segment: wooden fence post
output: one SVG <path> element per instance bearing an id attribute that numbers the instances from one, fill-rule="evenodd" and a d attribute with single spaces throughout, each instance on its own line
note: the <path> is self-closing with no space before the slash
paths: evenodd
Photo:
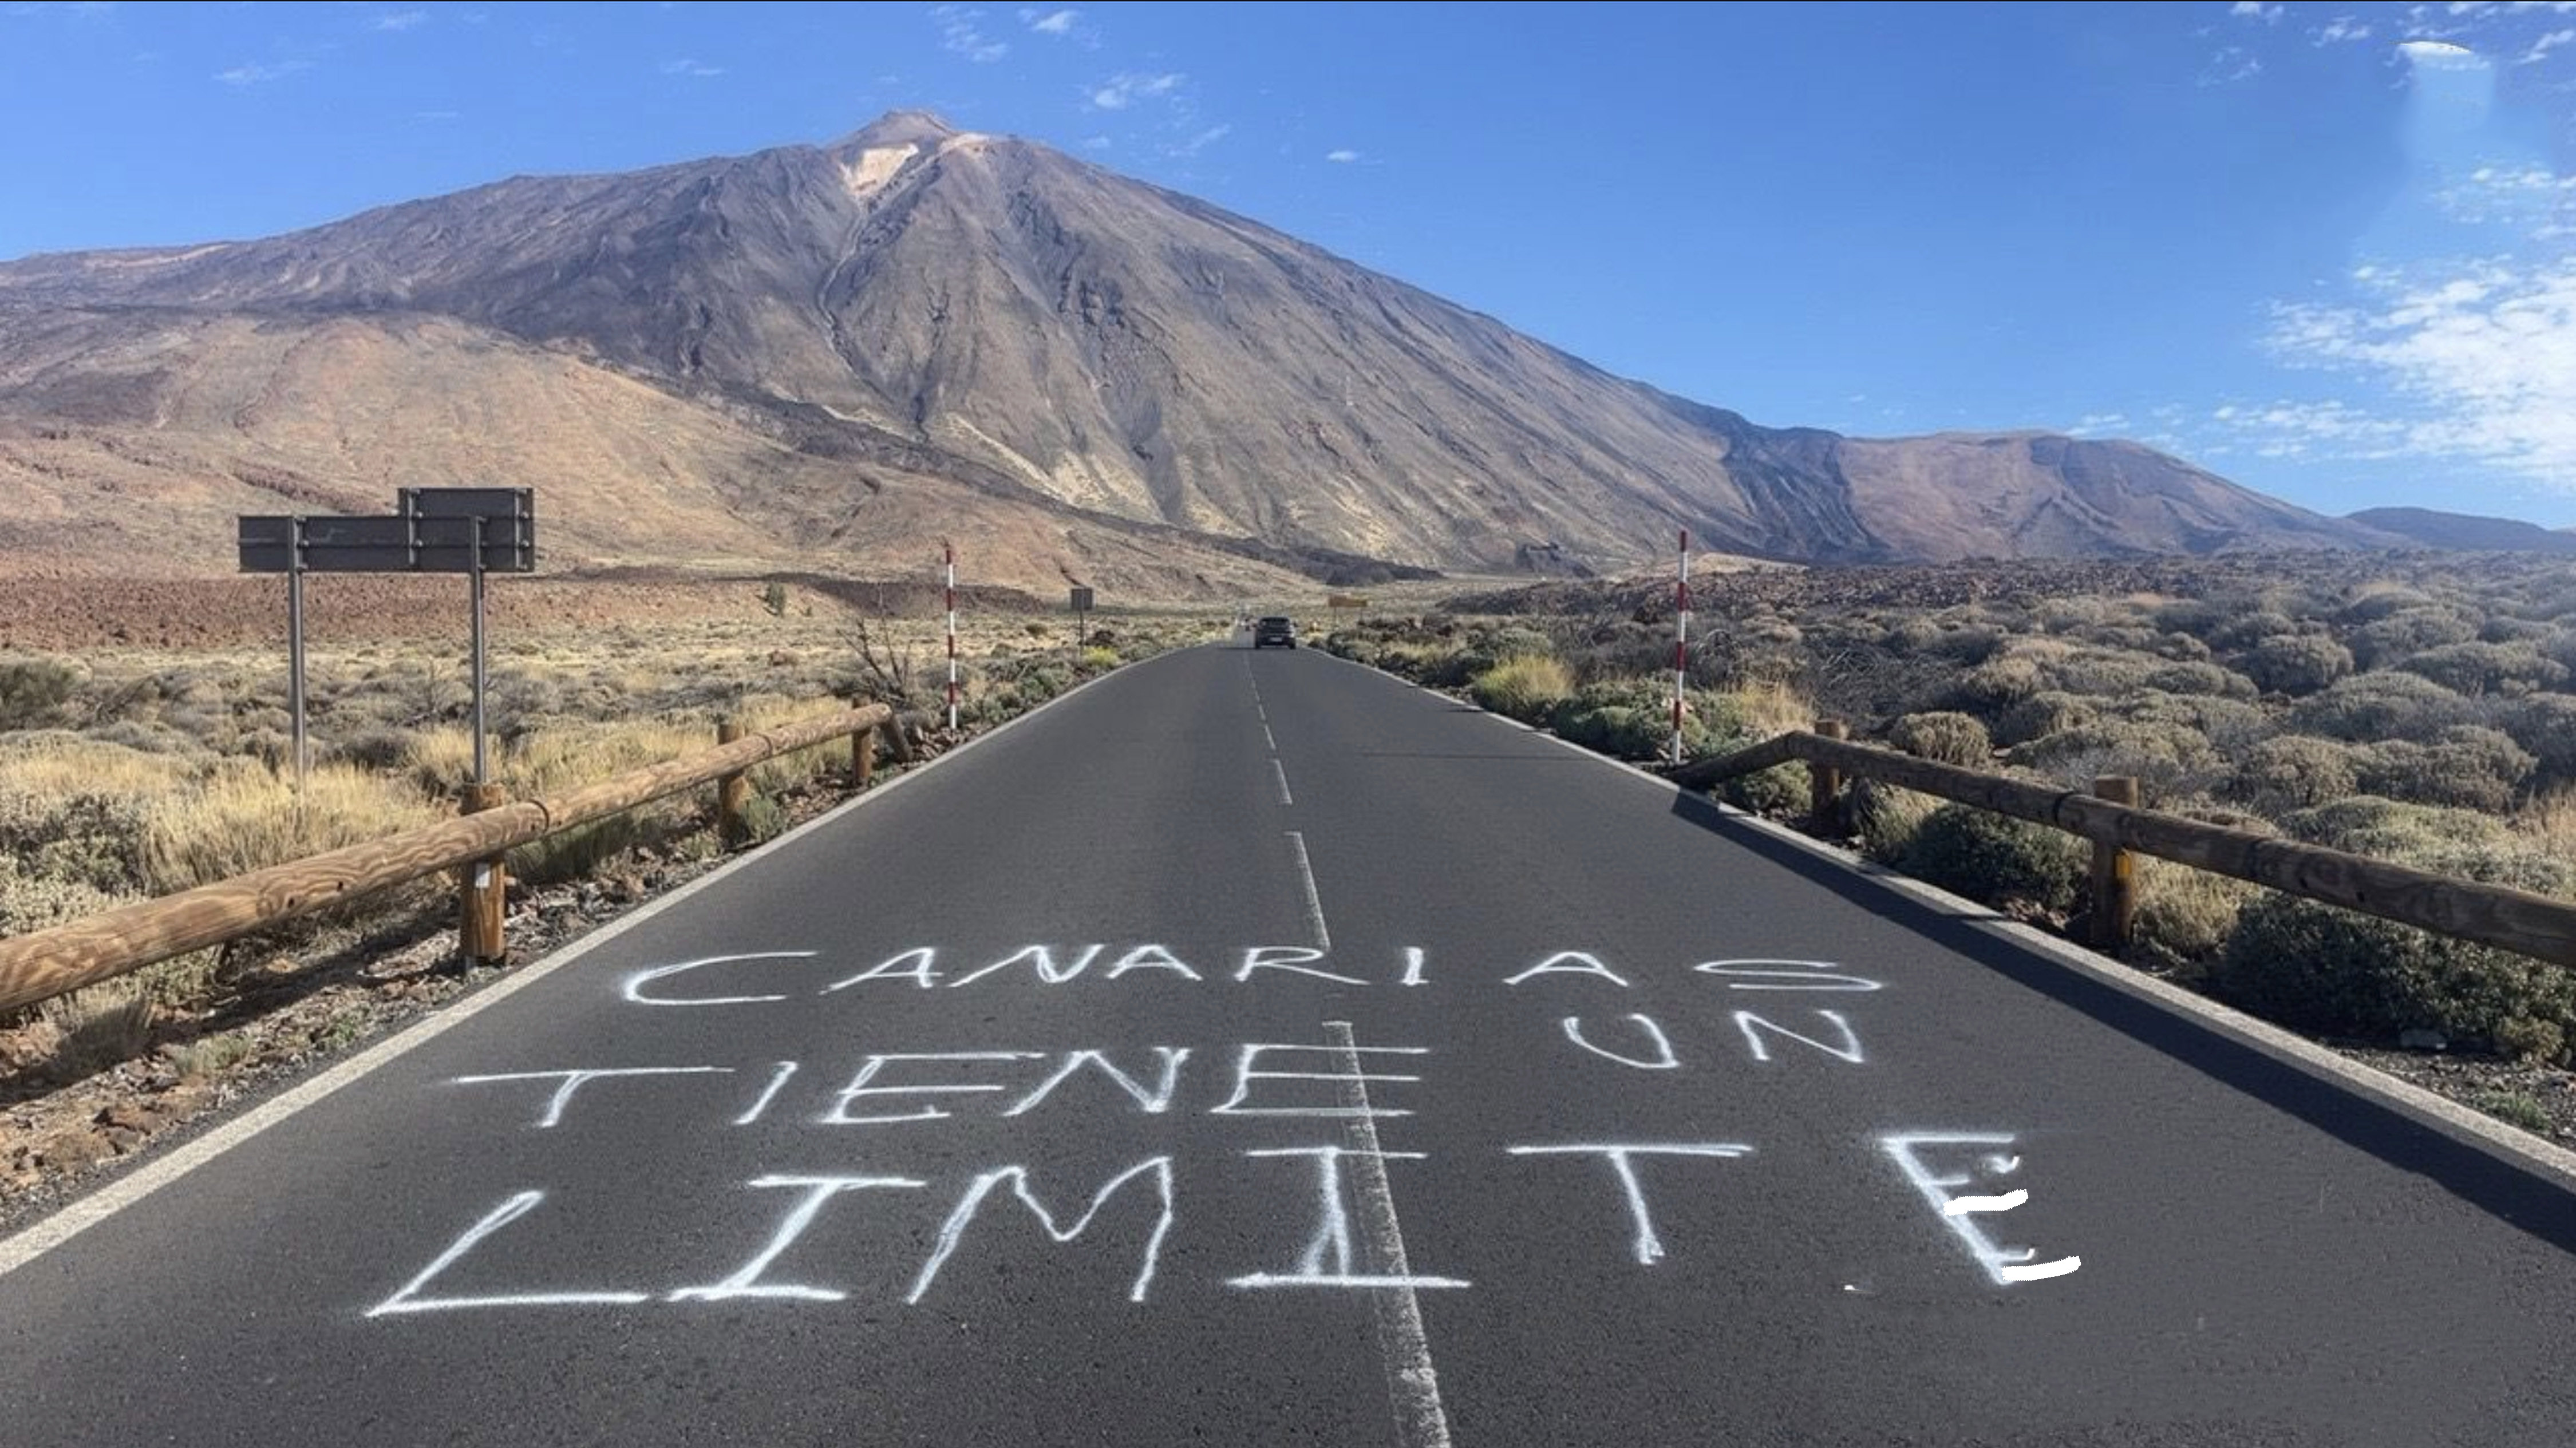
<path id="1" fill-rule="evenodd" d="M 2092 945 L 2107 952 L 2124 949 L 2131 941 L 2135 906 L 2134 856 L 2130 851 L 2115 844 L 2097 840 L 2093 843 L 2091 925 Z M 2140 780 L 2129 776 L 2101 776 L 2094 779 L 2092 793 L 2100 799 L 2135 809 L 2141 802 Z"/>
<path id="2" fill-rule="evenodd" d="M 496 855 L 469 862 L 460 868 L 460 954 L 468 966 L 501 962 L 507 955 L 505 922 L 506 864 L 503 856 Z M 461 814 L 472 815 L 496 808 L 505 802 L 505 790 L 496 784 L 468 784 L 461 791 Z"/>
<path id="3" fill-rule="evenodd" d="M 873 726 L 859 728 L 851 735 L 852 761 L 852 781 L 854 789 L 865 790 L 872 782 L 876 744 L 876 732 Z"/>
<path id="4" fill-rule="evenodd" d="M 1808 765 L 1811 778 L 1811 828 L 1819 834 L 1833 836 L 1842 833 L 1842 777 L 1839 768 L 1810 760 Z M 1827 739 L 1842 740 L 1848 737 L 1848 726 L 1841 720 L 1825 719 L 1816 721 L 1813 732 Z"/>
<path id="5" fill-rule="evenodd" d="M 738 771 L 719 776 L 717 802 L 719 839 L 725 848 L 738 848 L 748 837 L 745 809 L 749 785 L 744 773 Z M 717 742 L 720 747 L 738 742 L 744 733 L 739 720 L 728 718 L 718 724 Z"/>

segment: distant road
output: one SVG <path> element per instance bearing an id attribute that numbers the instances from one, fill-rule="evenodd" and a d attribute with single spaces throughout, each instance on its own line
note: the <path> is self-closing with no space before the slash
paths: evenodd
<path id="1" fill-rule="evenodd" d="M 2369 1101 L 1558 743 L 1316 653 L 1205 647 L 1135 665 L 699 885 L 434 1035 L 140 1200 L 93 1197 L 95 1224 L 0 1275 L 0 1444 L 1250 1444 L 2567 1445 L 2576 1433 L 2576 1197 L 2454 1129 Z"/>

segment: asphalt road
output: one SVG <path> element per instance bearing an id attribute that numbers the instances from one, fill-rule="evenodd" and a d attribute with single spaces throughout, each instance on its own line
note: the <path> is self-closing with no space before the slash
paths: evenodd
<path id="1" fill-rule="evenodd" d="M 1551 741 L 1316 653 L 1203 647 L 1136 665 L 754 859 L 0 1278 L 0 1444 L 1645 1444 L 2568 1444 L 2576 1422 L 2576 1200 L 2535 1170 L 2114 991 Z"/>

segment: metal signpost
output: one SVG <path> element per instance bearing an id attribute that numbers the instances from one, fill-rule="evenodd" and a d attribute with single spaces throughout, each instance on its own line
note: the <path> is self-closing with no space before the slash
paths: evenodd
<path id="1" fill-rule="evenodd" d="M 292 728 L 299 784 L 306 770 L 305 661 L 303 619 L 303 577 L 310 572 L 407 573 L 465 573 L 470 578 L 475 784 L 488 784 L 484 578 L 489 571 L 532 573 L 536 563 L 532 488 L 407 488 L 399 490 L 395 515 L 376 517 L 241 516 L 238 521 L 239 570 L 250 573 L 283 573 L 288 575 Z"/>
<path id="2" fill-rule="evenodd" d="M 1070 607 L 1077 617 L 1077 632 L 1076 643 L 1077 651 L 1088 644 L 1089 636 L 1087 618 L 1094 605 L 1094 590 L 1086 586 L 1072 586 L 1070 590 Z"/>

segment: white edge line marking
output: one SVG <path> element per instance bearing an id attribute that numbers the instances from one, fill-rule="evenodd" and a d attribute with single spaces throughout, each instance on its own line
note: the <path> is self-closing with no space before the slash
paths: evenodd
<path id="1" fill-rule="evenodd" d="M 1266 745 L 1271 751 L 1276 752 L 1277 746 L 1275 738 L 1268 724 L 1264 722 L 1263 727 Z"/>
<path id="2" fill-rule="evenodd" d="M 1451 1439 L 1428 1346 L 1417 1291 L 1409 1284 L 1370 1293 L 1399 1443 L 1405 1448 L 1449 1448 Z M 1341 1051 L 1346 1074 L 1345 1102 L 1358 1112 L 1344 1128 L 1354 1147 L 1353 1168 L 1366 1244 L 1380 1261 L 1369 1264 L 1371 1271 L 1402 1280 L 1412 1277 L 1379 1140 L 1371 1113 L 1351 1024 L 1346 1021 L 1324 1022 L 1328 1040 Z"/>
<path id="3" fill-rule="evenodd" d="M 2173 985 L 2142 974 L 2073 943 L 2019 923 L 1997 918 L 1991 908 L 1897 873 L 1757 815 L 1711 799 L 1710 806 L 1737 823 L 2036 956 L 2199 1025 L 2248 1048 L 2457 1139 L 2467 1137 L 2486 1150 L 2544 1174 L 2563 1190 L 2576 1191 L 2576 1152 L 2530 1135 L 2405 1081 L 2350 1060 L 2290 1032 Z M 1500 715 L 1477 710 L 1500 724 L 1532 735 L 1671 795 L 1686 793 L 1668 779 Z M 1380 676 L 1434 700 L 1452 704 L 1464 703 L 1393 673 L 1319 650 L 1321 657 Z"/>
<path id="4" fill-rule="evenodd" d="M 1308 917 L 1316 935 L 1318 947 L 1329 952 L 1332 947 L 1328 927 L 1322 909 L 1302 832 L 1288 831 L 1286 835 L 1294 851 Z"/>
<path id="5" fill-rule="evenodd" d="M 596 929 L 560 949 L 454 1001 L 385 1040 L 106 1183 L 0 1242 L 1 1278 L 223 1154 L 331 1096 L 698 893 L 837 821 L 843 815 L 878 799 L 1124 670 L 1093 678 L 923 764 L 905 770 L 750 852 L 740 854 L 710 871 Z M 1142 668 L 1186 650 L 1173 650 L 1127 667 Z"/>
<path id="6" fill-rule="evenodd" d="M 1275 758 L 1270 761 L 1276 774 L 1282 804 L 1286 806 L 1294 806 L 1294 801 L 1282 763 Z"/>

